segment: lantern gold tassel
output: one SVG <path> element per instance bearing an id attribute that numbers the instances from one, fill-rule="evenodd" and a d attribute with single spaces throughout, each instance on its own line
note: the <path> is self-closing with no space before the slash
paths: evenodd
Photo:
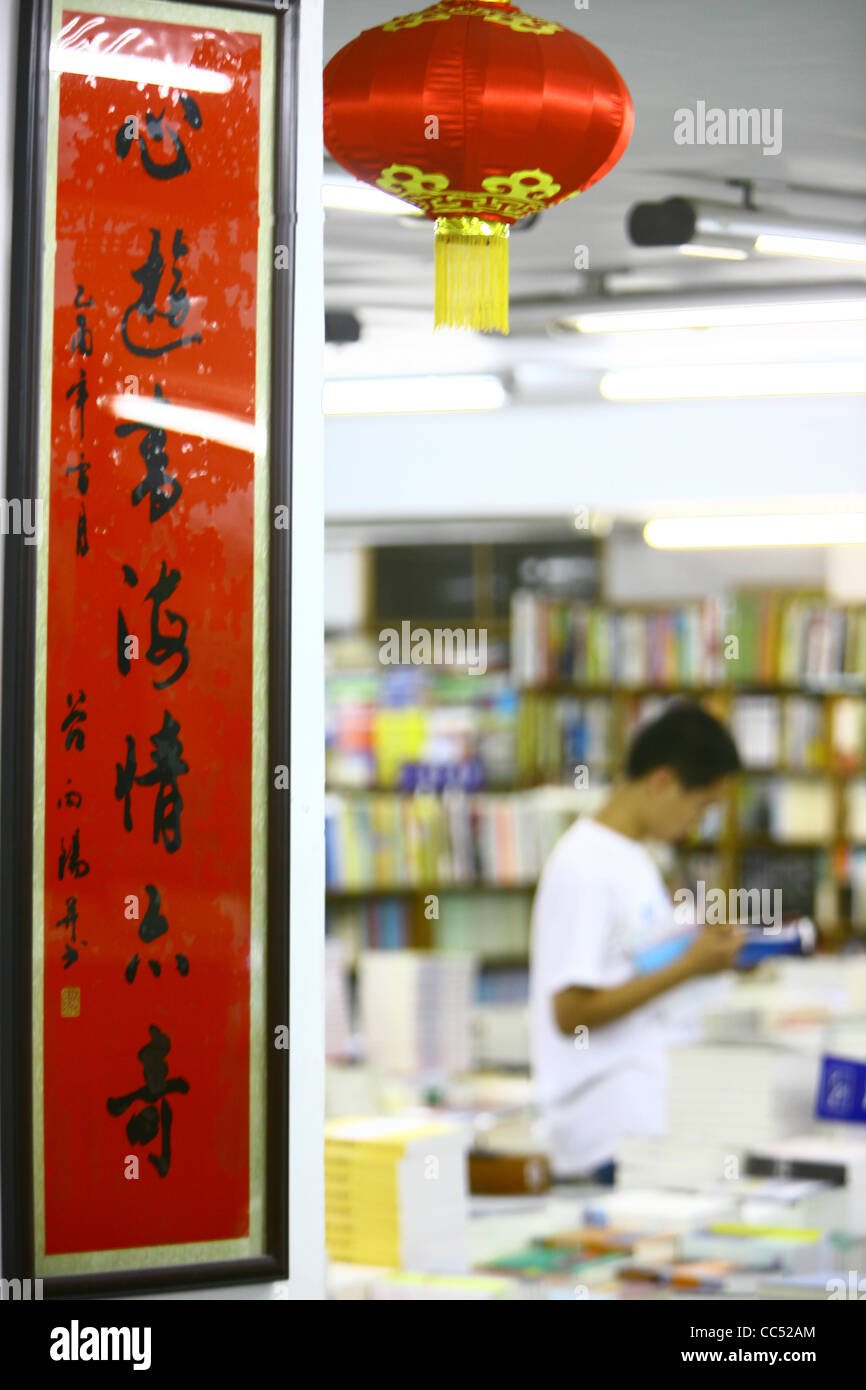
<path id="1" fill-rule="evenodd" d="M 468 217 L 443 217 L 436 220 L 435 249 L 435 327 L 464 328 L 508 334 L 508 246 L 509 224 Z"/>

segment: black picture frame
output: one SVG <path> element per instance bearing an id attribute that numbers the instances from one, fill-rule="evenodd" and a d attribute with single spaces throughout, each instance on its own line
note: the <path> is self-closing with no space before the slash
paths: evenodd
<path id="1" fill-rule="evenodd" d="M 35 1279 L 32 1125 L 32 830 L 34 806 L 34 724 L 36 548 L 12 533 L 6 539 L 4 572 L 0 821 L 0 1212 L 2 1219 L 2 1277 Z M 7 446 L 4 497 L 37 497 L 38 485 L 43 224 L 45 204 L 51 0 L 21 0 L 19 23 L 10 298 Z M 295 270 L 297 104 L 300 0 L 182 0 L 232 12 L 258 12 L 276 18 L 278 41 L 274 111 L 274 244 L 288 247 L 288 269 L 272 277 L 269 450 L 271 505 L 286 507 L 291 521 L 293 330 Z M 271 530 L 269 565 L 267 811 L 268 816 L 265 1035 L 273 1038 L 275 1025 L 289 1024 L 290 798 L 268 771 L 279 764 L 290 768 L 291 698 L 291 526 Z M 269 1046 L 267 1059 L 265 1168 L 266 1254 L 252 1258 L 42 1278 L 44 1299 L 83 1299 L 213 1288 L 241 1283 L 287 1279 L 289 1266 L 289 1051 Z"/>

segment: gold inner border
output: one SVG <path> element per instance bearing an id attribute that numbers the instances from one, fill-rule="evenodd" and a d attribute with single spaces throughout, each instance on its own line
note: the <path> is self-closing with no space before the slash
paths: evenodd
<path id="1" fill-rule="evenodd" d="M 88 1274 L 242 1259 L 262 1254 L 265 1248 L 265 1157 L 267 1048 L 265 1008 L 267 894 L 267 821 L 268 563 L 270 552 L 269 451 L 255 455 L 252 713 L 250 988 L 249 1236 L 235 1239 L 50 1255 L 45 1254 L 44 1147 L 44 872 L 48 549 L 50 542 L 50 506 L 43 507 L 42 544 L 38 547 L 35 651 L 32 996 L 34 1249 L 35 1276 Z M 261 35 L 259 155 L 259 216 L 257 290 L 256 423 L 258 437 L 267 440 L 270 418 L 271 305 L 272 301 L 276 15 L 168 3 L 164 0 L 101 0 L 94 7 L 53 0 L 51 28 L 52 49 L 62 26 L 62 11 L 92 13 Z M 41 334 L 38 497 L 50 500 L 51 400 L 47 385 L 52 380 L 59 110 L 59 73 L 50 72 L 47 140 Z"/>

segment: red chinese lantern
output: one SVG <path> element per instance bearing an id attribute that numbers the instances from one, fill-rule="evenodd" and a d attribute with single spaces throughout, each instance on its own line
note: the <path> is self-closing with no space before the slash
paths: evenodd
<path id="1" fill-rule="evenodd" d="M 625 82 L 600 49 L 557 23 L 528 15 L 503 0 L 439 0 L 427 9 L 395 18 L 360 34 L 333 57 L 325 69 L 325 141 L 330 154 L 353 175 L 415 205 L 436 224 L 436 324 L 508 332 L 508 234 L 511 223 L 574 196 L 603 178 L 625 151 L 633 126 L 633 108 Z"/>

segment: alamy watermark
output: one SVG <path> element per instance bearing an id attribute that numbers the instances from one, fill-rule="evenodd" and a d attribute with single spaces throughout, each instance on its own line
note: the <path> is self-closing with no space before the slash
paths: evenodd
<path id="1" fill-rule="evenodd" d="M 43 1299 L 43 1280 L 39 1278 L 12 1279 L 0 1278 L 0 1301 L 27 1301 Z"/>
<path id="2" fill-rule="evenodd" d="M 39 544 L 42 536 L 42 499 L 0 498 L 0 531 L 3 535 L 12 534 L 24 536 L 24 543 L 28 545 Z"/>
<path id="3" fill-rule="evenodd" d="M 708 888 L 705 881 L 697 880 L 694 891 L 688 887 L 675 890 L 673 897 L 675 906 L 674 919 L 679 925 L 762 925 L 768 934 L 774 935 L 782 928 L 782 889 L 732 888 L 728 891 L 715 887 Z"/>
<path id="4" fill-rule="evenodd" d="M 694 108 L 679 108 L 674 113 L 674 141 L 679 145 L 761 145 L 763 155 L 777 156 L 782 150 L 782 108 L 734 108 L 726 110 L 715 107 L 708 107 L 705 101 L 699 100 Z"/>
<path id="5" fill-rule="evenodd" d="M 487 669 L 487 630 L 483 628 L 475 629 L 412 629 L 410 621 L 404 619 L 399 632 L 394 628 L 382 629 L 379 634 L 379 660 L 381 664 L 466 666 L 470 675 L 484 674 Z"/>

